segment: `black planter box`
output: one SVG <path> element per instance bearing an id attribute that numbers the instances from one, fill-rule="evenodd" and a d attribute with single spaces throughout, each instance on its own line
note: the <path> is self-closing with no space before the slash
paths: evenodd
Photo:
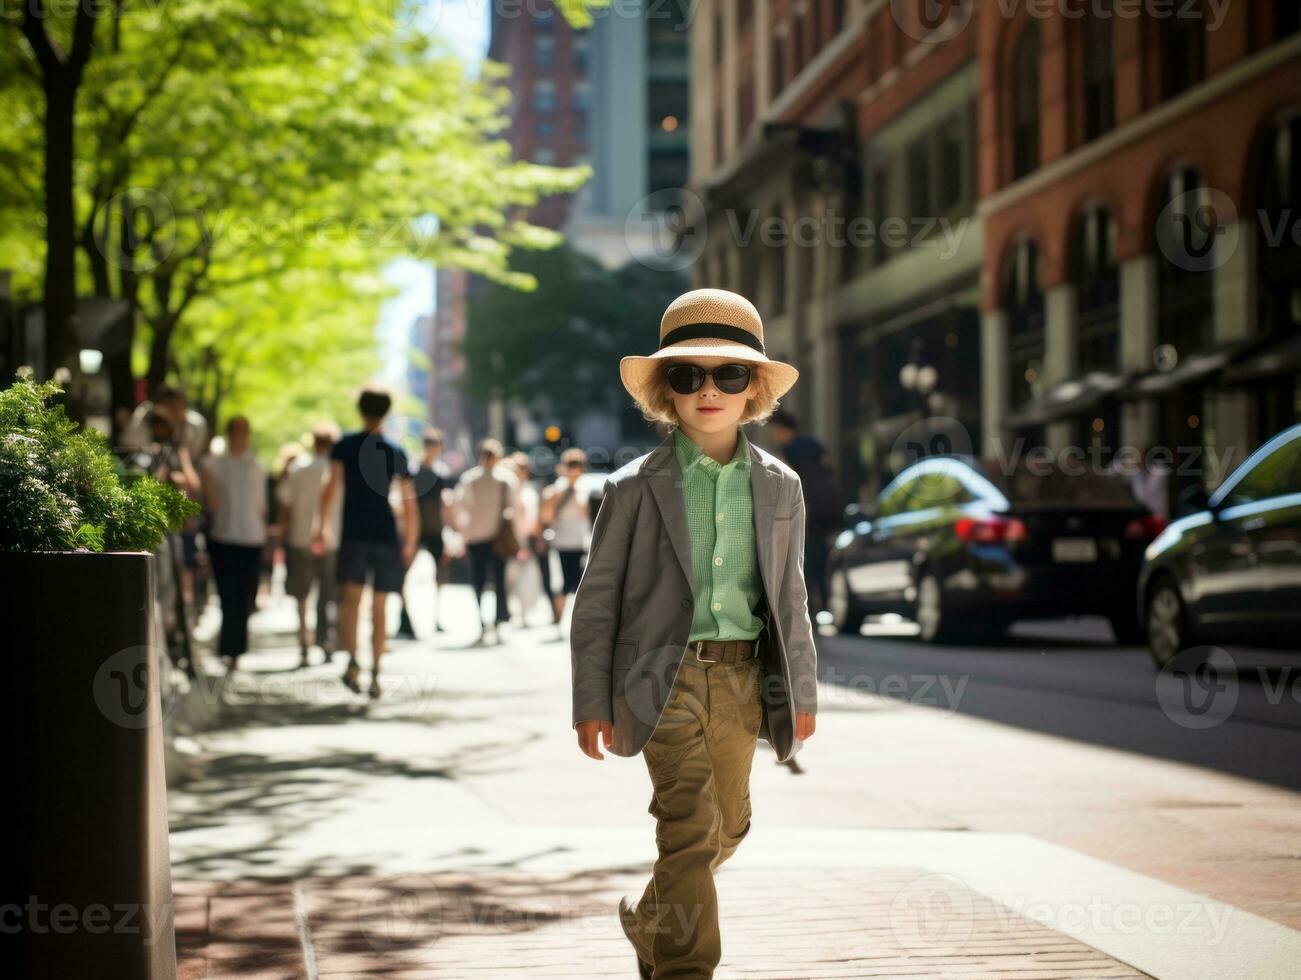
<path id="1" fill-rule="evenodd" d="M 13 780 L 7 787 L 9 807 L 18 814 L 19 829 L 7 843 L 5 950 L 21 962 L 20 972 L 3 971 L 5 976 L 78 980 L 176 977 L 176 961 L 170 870 L 152 556 L 145 553 L 0 554 L 0 597 L 7 614 L 0 618 L 0 666 L 10 678 L 0 710 Z"/>

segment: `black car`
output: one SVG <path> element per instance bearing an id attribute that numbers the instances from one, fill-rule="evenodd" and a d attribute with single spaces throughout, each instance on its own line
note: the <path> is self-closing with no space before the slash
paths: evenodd
<path id="1" fill-rule="evenodd" d="M 871 516 L 844 530 L 836 540 L 830 564 L 830 604 L 834 622 L 842 632 L 857 633 L 866 614 L 898 613 L 915 619 L 926 642 L 993 641 L 1016 619 L 1074 614 L 1107 615 L 1120 642 L 1142 642 L 1132 598 L 1145 548 L 1165 525 L 1132 497 L 1126 481 L 1106 474 L 1064 471 L 1041 461 L 1009 470 L 963 457 L 940 456 L 923 459 L 901 472 L 878 496 Z"/>
<path id="2" fill-rule="evenodd" d="M 1295 650 L 1301 643 L 1301 431 L 1301 424 L 1287 429 L 1259 448 L 1190 514 L 1175 520 L 1147 549 L 1138 589 L 1138 612 L 1147 626 L 1149 647 L 1157 664 L 1164 664 L 1178 653 L 1203 644 L 1224 643 L 1281 645 Z"/>

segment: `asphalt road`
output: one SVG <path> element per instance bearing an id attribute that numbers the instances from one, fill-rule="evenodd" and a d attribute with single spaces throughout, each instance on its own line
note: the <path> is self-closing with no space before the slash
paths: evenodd
<path id="1" fill-rule="evenodd" d="M 1230 647 L 1214 651 L 1210 668 L 1193 673 L 1179 669 L 1159 671 L 1144 648 L 1115 646 L 1105 620 L 1088 618 L 1018 623 L 1001 646 L 956 647 L 922 644 L 910 622 L 867 623 L 861 637 L 822 636 L 819 663 L 821 681 L 1060 736 L 1206 767 L 1301 790 L 1301 653 Z"/>

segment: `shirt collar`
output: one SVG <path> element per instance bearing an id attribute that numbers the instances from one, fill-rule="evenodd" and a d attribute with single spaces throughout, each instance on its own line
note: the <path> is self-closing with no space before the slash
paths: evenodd
<path id="1" fill-rule="evenodd" d="M 700 466 L 707 472 L 714 473 L 721 471 L 722 465 L 706 454 L 688 437 L 684 434 L 681 428 L 675 429 L 674 450 L 684 475 L 693 467 Z M 738 437 L 736 449 L 728 465 L 734 465 L 739 468 L 749 469 L 750 461 L 749 443 L 743 430 L 738 430 Z"/>

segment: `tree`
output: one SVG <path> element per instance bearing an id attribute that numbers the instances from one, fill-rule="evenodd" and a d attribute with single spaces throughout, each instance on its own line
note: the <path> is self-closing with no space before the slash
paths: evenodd
<path id="1" fill-rule="evenodd" d="M 138 311 L 148 339 L 146 375 L 154 383 L 176 369 L 178 342 L 204 299 L 306 269 L 341 279 L 374 271 L 392 256 L 414 254 L 524 289 L 533 281 L 508 266 L 513 246 L 552 246 L 559 236 L 513 217 L 545 194 L 573 191 L 591 172 L 586 168 L 554 168 L 513 161 L 503 139 L 507 93 L 496 83 L 507 69 L 487 62 L 475 79 L 438 39 L 406 28 L 403 8 L 336 0 L 172 0 L 165 9 L 125 3 L 78 4 L 75 22 L 52 12 L 42 19 L 46 40 L 71 32 L 79 87 L 68 102 L 48 103 L 39 52 L 27 31 L 10 31 L 0 49 L 0 103 L 13 123 L 0 133 L 0 159 L 17 178 L 0 188 L 0 262 L 14 261 L 20 288 L 45 237 L 45 265 L 66 280 L 73 268 L 95 294 L 123 299 Z M 42 173 L 51 180 L 50 152 L 70 143 L 74 123 L 82 138 L 67 170 L 70 191 L 62 198 L 30 194 Z M 29 107 L 44 97 L 46 127 L 55 108 L 74 107 L 58 147 L 37 131 L 42 122 Z M 48 323 L 66 347 L 66 312 L 76 292 L 65 284 Z M 81 10 L 111 10 L 93 44 Z M 562 8 L 580 17 L 583 5 L 567 0 Z"/>

